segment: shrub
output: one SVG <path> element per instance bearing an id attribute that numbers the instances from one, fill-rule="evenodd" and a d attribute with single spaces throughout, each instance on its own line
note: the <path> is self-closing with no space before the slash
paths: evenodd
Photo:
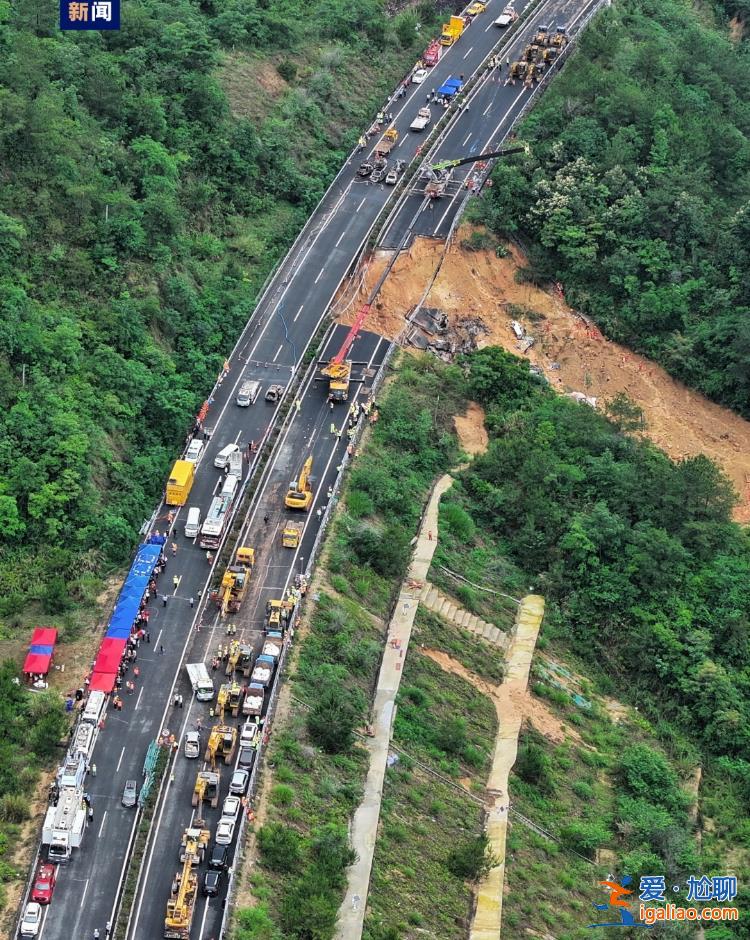
<path id="1" fill-rule="evenodd" d="M 548 756 L 540 745 L 532 741 L 525 744 L 519 749 L 517 759 L 513 769 L 516 774 L 524 781 L 536 787 L 542 793 L 550 793 L 553 789 L 553 783 L 550 760 Z"/>
<path id="2" fill-rule="evenodd" d="M 354 730 L 364 714 L 364 704 L 361 693 L 356 690 L 350 690 L 338 685 L 332 684 L 322 690 L 308 714 L 307 719 L 308 730 L 313 740 L 328 753 L 338 753 L 350 749 L 354 740 Z"/>
<path id="3" fill-rule="evenodd" d="M 280 806 L 288 806 L 293 802 L 294 796 L 294 790 L 292 787 L 285 784 L 278 784 L 272 788 L 271 795 L 272 802 Z"/>
<path id="4" fill-rule="evenodd" d="M 450 502 L 440 504 L 440 522 L 445 525 L 450 533 L 461 542 L 466 543 L 471 542 L 475 535 L 476 531 L 476 527 L 472 518 L 462 507 L 455 503 Z"/>
<path id="5" fill-rule="evenodd" d="M 30 818 L 30 810 L 27 797 L 20 794 L 7 793 L 0 800 L 0 820 L 5 822 L 18 824 L 23 822 Z"/>
<path id="6" fill-rule="evenodd" d="M 585 857 L 594 859 L 597 848 L 611 840 L 611 834 L 604 824 L 598 821 L 587 822 L 575 821 L 562 828 L 560 835 L 563 843 Z"/>
<path id="7" fill-rule="evenodd" d="M 296 78 L 297 72 L 297 65 L 292 60 L 284 59 L 278 64 L 277 69 L 278 74 L 287 82 L 291 82 Z"/>
<path id="8" fill-rule="evenodd" d="M 446 862 L 449 871 L 457 877 L 473 882 L 481 881 L 491 870 L 499 864 L 499 859 L 492 853 L 486 833 L 482 835 L 466 840 L 451 851 Z"/>
<path id="9" fill-rule="evenodd" d="M 297 869 L 300 857 L 300 837 L 294 830 L 280 823 L 275 822 L 264 825 L 258 832 L 258 841 L 264 865 L 275 871 L 284 872 L 291 872 Z"/>

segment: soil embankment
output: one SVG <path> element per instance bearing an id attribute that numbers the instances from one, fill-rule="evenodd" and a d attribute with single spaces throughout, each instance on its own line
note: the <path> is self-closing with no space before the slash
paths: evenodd
<path id="1" fill-rule="evenodd" d="M 519 320 L 536 342 L 526 355 L 561 393 L 579 392 L 597 399 L 600 406 L 622 392 L 642 409 L 647 427 L 641 433 L 676 460 L 702 453 L 714 460 L 732 481 L 740 498 L 734 514 L 737 521 L 750 523 L 750 423 L 676 381 L 655 363 L 604 337 L 576 313 L 557 294 L 516 282 L 515 273 L 525 260 L 515 248 L 510 256 L 499 260 L 492 251 L 467 251 L 460 248 L 461 236 L 448 249 L 436 279 L 423 304 L 447 314 L 451 329 L 460 331 L 462 322 L 481 320 L 487 332 L 478 337 L 478 346 L 499 345 L 519 355 L 518 341 L 509 326 L 512 319 Z M 440 259 L 443 247 L 441 242 L 420 237 L 399 259 L 376 299 L 368 326 L 392 338 L 400 332 L 406 315 L 420 299 Z M 350 298 L 341 320 L 350 321 L 361 301 L 373 287 L 386 262 L 387 252 L 374 256 L 362 279 L 358 298 Z"/>

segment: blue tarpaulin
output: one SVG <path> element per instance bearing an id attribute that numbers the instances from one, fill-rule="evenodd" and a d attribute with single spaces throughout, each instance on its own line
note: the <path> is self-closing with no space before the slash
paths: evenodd
<path id="1" fill-rule="evenodd" d="M 162 550 L 161 544 L 141 544 L 139 548 L 135 559 L 119 595 L 105 635 L 108 638 L 127 639 L 130 635 L 132 626 L 138 613 L 140 604 Z"/>
<path id="2" fill-rule="evenodd" d="M 446 97 L 451 97 L 457 93 L 462 87 L 462 82 L 458 79 L 451 77 L 438 89 L 437 94 Z"/>

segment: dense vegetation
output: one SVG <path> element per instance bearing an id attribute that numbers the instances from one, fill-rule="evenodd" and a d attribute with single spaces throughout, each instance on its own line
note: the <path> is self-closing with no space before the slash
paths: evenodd
<path id="1" fill-rule="evenodd" d="M 19 4 L 0 2 L 0 324 L 0 618 L 18 614 L 29 598 L 41 600 L 47 613 L 60 613 L 71 601 L 95 596 L 90 574 L 127 560 L 143 518 L 147 517 L 190 421 L 211 388 L 234 339 L 252 312 L 255 293 L 268 270 L 297 232 L 369 114 L 414 56 L 416 13 L 387 17 L 379 0 L 319 1 L 303 5 L 269 0 L 192 3 L 187 0 L 128 0 L 120 32 L 60 34 L 56 0 Z M 252 117 L 233 115 L 220 78 L 234 89 L 236 108 L 252 110 Z M 275 80 L 273 97 L 259 81 L 260 73 Z M 376 48 L 377 62 L 362 59 Z M 418 14 L 435 16 L 430 4 Z"/>
<path id="2" fill-rule="evenodd" d="M 658 360 L 675 376 L 750 417 L 750 131 L 750 42 L 732 43 L 723 15 L 681 0 L 623 0 L 603 11 L 582 38 L 579 49 L 523 124 L 521 135 L 531 143 L 530 155 L 496 168 L 493 187 L 482 201 L 484 218 L 496 232 L 522 232 L 530 246 L 529 278 L 561 280 L 571 304 L 593 316 L 608 335 Z M 748 13 L 746 1 L 727 3 L 729 13 Z"/>

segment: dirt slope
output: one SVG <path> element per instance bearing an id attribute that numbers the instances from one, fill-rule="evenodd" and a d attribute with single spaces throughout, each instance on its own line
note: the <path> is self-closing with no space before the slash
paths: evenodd
<path id="1" fill-rule="evenodd" d="M 643 433 L 675 460 L 702 453 L 713 459 L 732 480 L 741 499 L 734 516 L 740 522 L 750 523 L 750 424 L 671 378 L 662 368 L 626 348 L 603 338 L 596 328 L 588 326 L 558 295 L 515 282 L 514 275 L 523 258 L 514 250 L 512 257 L 497 259 L 492 251 L 466 252 L 457 246 L 467 233 L 462 231 L 447 253 L 439 273 L 423 305 L 443 310 L 454 326 L 466 318 L 480 318 L 490 332 L 480 339 L 480 345 L 500 345 L 519 355 L 518 343 L 510 328 L 510 319 L 517 318 L 537 341 L 527 357 L 542 368 L 553 386 L 563 393 L 581 392 L 604 403 L 622 391 L 643 409 L 647 425 Z M 421 238 L 396 263 L 376 302 L 367 326 L 393 338 L 401 330 L 405 316 L 420 299 L 441 257 L 442 242 Z M 378 253 L 368 266 L 357 298 L 350 297 L 342 320 L 349 323 L 358 304 L 371 289 L 386 263 L 387 253 Z M 526 308 L 533 316 L 508 313 L 508 305 Z"/>

